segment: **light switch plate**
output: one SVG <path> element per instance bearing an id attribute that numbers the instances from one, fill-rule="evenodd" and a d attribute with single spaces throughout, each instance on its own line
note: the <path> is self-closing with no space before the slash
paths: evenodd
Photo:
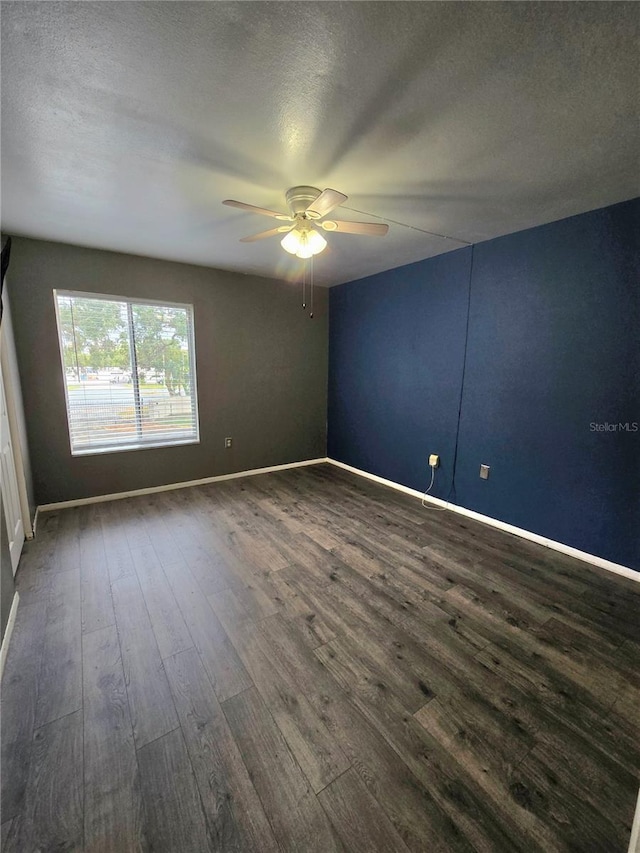
<path id="1" fill-rule="evenodd" d="M 486 480 L 489 478 L 490 467 L 489 465 L 481 464 L 480 467 L 480 478 Z"/>

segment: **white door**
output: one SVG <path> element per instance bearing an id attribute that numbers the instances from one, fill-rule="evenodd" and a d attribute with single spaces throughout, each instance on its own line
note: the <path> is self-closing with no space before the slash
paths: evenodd
<path id="1" fill-rule="evenodd" d="M 13 574 L 16 572 L 25 537 L 15 465 L 1 368 L 0 371 L 0 467 L 2 500 L 5 516 Z"/>

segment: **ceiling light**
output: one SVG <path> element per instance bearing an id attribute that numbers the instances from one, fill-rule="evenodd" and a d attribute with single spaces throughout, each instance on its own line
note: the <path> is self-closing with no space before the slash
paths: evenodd
<path id="1" fill-rule="evenodd" d="M 327 242 L 318 231 L 312 229 L 308 232 L 307 243 L 313 255 L 319 254 L 321 252 L 326 248 Z"/>
<path id="2" fill-rule="evenodd" d="M 282 247 L 288 252 L 295 255 L 300 258 L 306 259 L 323 251 L 327 245 L 326 241 L 319 232 L 307 226 L 300 224 L 286 235 L 281 242 Z"/>
<path id="3" fill-rule="evenodd" d="M 281 245 L 285 250 L 291 254 L 297 254 L 300 246 L 300 236 L 297 230 L 292 230 L 281 240 Z"/>

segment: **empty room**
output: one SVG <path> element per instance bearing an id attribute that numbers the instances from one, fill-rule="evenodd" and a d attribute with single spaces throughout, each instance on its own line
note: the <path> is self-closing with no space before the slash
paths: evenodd
<path id="1" fill-rule="evenodd" d="M 1 853 L 205 853 L 640 853 L 640 5 L 626 2 L 269 2 L 52 2 L 1 0 L 1 180 L 1 743 Z"/>

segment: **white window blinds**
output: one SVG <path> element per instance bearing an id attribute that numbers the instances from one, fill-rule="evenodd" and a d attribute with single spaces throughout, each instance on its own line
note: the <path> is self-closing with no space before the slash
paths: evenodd
<path id="1" fill-rule="evenodd" d="M 146 302 L 114 297 L 55 291 L 55 297 L 66 397 L 71 449 L 74 455 L 101 451 L 198 442 L 198 428 L 192 306 Z"/>

